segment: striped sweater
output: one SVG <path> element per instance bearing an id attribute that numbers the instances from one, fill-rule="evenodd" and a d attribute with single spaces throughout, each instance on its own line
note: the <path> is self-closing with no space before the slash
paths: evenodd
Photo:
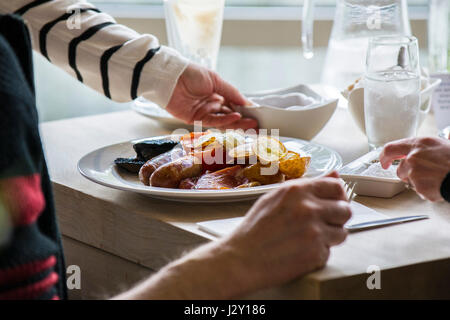
<path id="1" fill-rule="evenodd" d="M 133 30 L 117 23 L 112 17 L 102 12 L 84 0 L 1 0 L 0 5 L 0 13 L 14 13 L 22 16 L 30 29 L 33 48 L 54 64 L 60 67 L 82 82 L 108 97 L 119 102 L 126 102 L 141 96 L 158 104 L 164 108 L 168 103 L 178 78 L 189 62 L 173 49 L 160 45 L 157 38 L 149 34 L 140 34 Z"/>
<path id="2" fill-rule="evenodd" d="M 50 183 L 39 135 L 37 113 L 35 105 L 30 39 L 28 31 L 22 21 L 15 17 L 0 15 L 0 299 L 55 299 L 66 298 L 64 263 L 60 238 L 55 216 Z"/>

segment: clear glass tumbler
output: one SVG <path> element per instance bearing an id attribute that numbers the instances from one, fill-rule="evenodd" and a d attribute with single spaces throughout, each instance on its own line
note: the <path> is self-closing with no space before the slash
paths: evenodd
<path id="1" fill-rule="evenodd" d="M 223 20 L 224 0 L 164 0 L 164 4 L 166 23 L 169 45 L 174 48 L 187 58 L 195 62 L 214 70 L 216 67 L 221 38 Z"/>
<path id="2" fill-rule="evenodd" d="M 420 102 L 420 72 L 418 43 L 416 37 L 398 36 L 382 36 L 369 39 L 369 44 L 366 62 L 366 70 L 364 78 L 364 100 L 366 132 L 370 149 L 381 147 L 388 142 L 403 138 L 416 136 L 417 131 Z"/>
<path id="3" fill-rule="evenodd" d="M 447 72 L 448 58 L 448 40 L 450 36 L 447 32 L 450 32 L 449 15 L 449 0 L 429 0 L 429 6 L 428 33 L 428 65 L 430 73 Z"/>

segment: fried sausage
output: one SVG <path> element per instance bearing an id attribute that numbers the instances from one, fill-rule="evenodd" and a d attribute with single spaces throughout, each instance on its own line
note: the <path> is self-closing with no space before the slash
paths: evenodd
<path id="1" fill-rule="evenodd" d="M 142 183 L 146 185 L 150 185 L 150 177 L 156 169 L 181 157 L 185 154 L 183 149 L 179 148 L 175 148 L 167 152 L 153 158 L 153 159 L 149 160 L 143 165 L 139 171 L 139 178 Z"/>
<path id="2" fill-rule="evenodd" d="M 192 178 L 187 178 L 182 180 L 179 185 L 178 188 L 181 189 L 194 189 L 197 182 L 199 178 L 200 177 L 190 177 Z"/>
<path id="3" fill-rule="evenodd" d="M 250 182 L 242 174 L 243 170 L 241 166 L 237 165 L 232 167 L 227 168 L 214 172 L 206 173 L 200 177 L 195 186 L 195 189 L 206 190 L 211 190 L 228 189 L 232 189 L 242 184 Z"/>
<path id="4" fill-rule="evenodd" d="M 202 165 L 200 161 L 195 161 L 196 157 L 190 155 L 178 159 L 169 163 L 163 165 L 156 169 L 153 173 L 150 178 L 150 186 L 169 188 L 177 188 L 182 180 L 188 178 L 197 176 L 202 173 Z"/>

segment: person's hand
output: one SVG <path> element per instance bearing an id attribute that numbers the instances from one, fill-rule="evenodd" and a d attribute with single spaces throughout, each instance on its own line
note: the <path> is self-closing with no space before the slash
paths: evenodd
<path id="1" fill-rule="evenodd" d="M 257 121 L 249 118 L 243 118 L 241 114 L 234 111 L 233 105 L 242 106 L 247 105 L 248 101 L 240 94 L 238 90 L 224 80 L 216 73 L 198 65 L 191 63 L 182 74 L 179 78 L 171 98 L 165 109 L 175 117 L 180 119 L 186 123 L 191 124 L 195 121 L 202 121 L 202 125 L 219 128 L 242 129 L 257 129 Z"/>
<path id="2" fill-rule="evenodd" d="M 450 141 L 439 138 L 426 137 L 424 138 L 414 138 L 404 139 L 389 143 L 384 148 L 380 156 L 381 165 L 385 169 L 389 168 L 393 160 L 399 159 L 403 159 L 400 164 L 397 170 L 398 177 L 403 181 L 410 184 L 416 191 L 421 196 L 431 201 L 443 201 L 440 191 L 441 185 L 446 176 L 450 171 Z"/>
<path id="3" fill-rule="evenodd" d="M 252 291 L 262 288 L 281 284 L 324 266 L 329 256 L 330 247 L 341 243 L 345 240 L 347 233 L 343 226 L 351 216 L 351 210 L 342 185 L 335 174 L 333 176 L 315 180 L 301 179 L 289 181 L 276 190 L 260 198 L 249 211 L 245 219 L 234 233 L 224 240 L 224 244 L 230 247 L 230 252 L 234 253 L 235 261 L 239 261 L 241 277 L 238 282 Z"/>
<path id="4" fill-rule="evenodd" d="M 263 288 L 281 284 L 324 266 L 328 258 L 330 247 L 341 243 L 345 240 L 347 233 L 343 226 L 351 216 L 351 210 L 341 183 L 336 172 L 325 178 L 313 180 L 303 179 L 291 180 L 276 190 L 260 198 L 252 207 L 239 227 L 229 236 L 202 246 L 166 266 L 149 279 L 134 288 L 114 298 L 121 299 L 225 299 L 237 298 Z"/>

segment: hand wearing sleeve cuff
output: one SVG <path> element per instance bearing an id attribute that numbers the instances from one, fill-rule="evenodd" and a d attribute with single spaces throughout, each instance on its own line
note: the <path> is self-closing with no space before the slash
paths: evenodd
<path id="1" fill-rule="evenodd" d="M 179 78 L 189 64 L 189 60 L 185 58 L 175 50 L 165 46 L 161 46 L 151 59 L 150 63 L 145 64 L 142 70 L 140 81 L 138 81 L 139 85 L 137 92 L 138 96 L 142 96 L 164 108 L 165 108 L 169 101 Z"/>
<path id="2" fill-rule="evenodd" d="M 449 172 L 443 182 L 440 189 L 441 194 L 444 199 L 448 202 L 450 202 L 450 172 Z"/>

